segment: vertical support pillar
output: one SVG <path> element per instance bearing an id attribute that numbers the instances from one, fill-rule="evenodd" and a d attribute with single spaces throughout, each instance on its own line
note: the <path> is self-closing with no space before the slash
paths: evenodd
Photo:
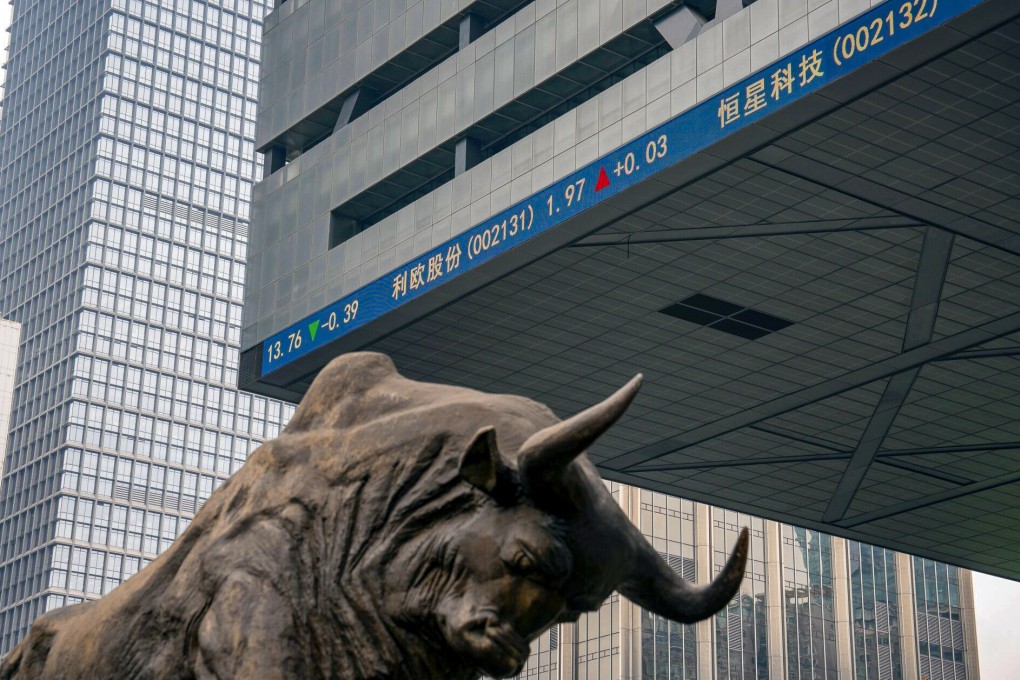
<path id="1" fill-rule="evenodd" d="M 919 651 L 913 577 L 913 557 L 903 553 L 896 553 L 897 599 L 900 628 L 902 668 L 904 678 L 912 678 L 919 677 Z"/>
<path id="2" fill-rule="evenodd" d="M 620 669 L 617 677 L 621 680 L 641 680 L 641 645 L 642 641 L 640 607 L 620 596 L 620 624 L 621 628 Z M 620 491 L 620 504 L 625 514 L 634 525 L 639 525 L 640 515 L 640 489 L 621 484 Z"/>
<path id="3" fill-rule="evenodd" d="M 337 212 L 331 213 L 328 247 L 331 249 L 345 242 L 360 232 L 361 228 L 359 223 L 356 219 L 341 215 Z"/>
<path id="4" fill-rule="evenodd" d="M 559 625 L 559 643 L 558 658 L 559 672 L 558 676 L 560 680 L 576 680 L 577 636 L 577 623 L 565 623 Z"/>
<path id="5" fill-rule="evenodd" d="M 338 117 L 333 129 L 334 134 L 368 111 L 375 101 L 374 94 L 364 87 L 358 87 L 345 96 Z"/>
<path id="6" fill-rule="evenodd" d="M 833 596 L 838 672 L 838 680 L 854 680 L 854 663 L 852 631 L 850 568 L 847 540 L 833 536 L 832 541 L 833 558 L 832 563 L 834 590 Z"/>
<path id="7" fill-rule="evenodd" d="M 711 506 L 699 503 L 695 503 L 695 544 L 696 566 L 696 583 L 700 585 L 709 584 L 714 574 L 711 538 L 712 534 Z M 697 677 L 708 680 L 716 677 L 715 640 L 715 616 L 696 623 L 697 667 Z"/>
<path id="8" fill-rule="evenodd" d="M 768 668 L 770 680 L 783 680 L 787 679 L 786 668 L 785 592 L 781 559 L 782 553 L 781 524 L 766 519 L 765 523 L 766 602 Z"/>
<path id="9" fill-rule="evenodd" d="M 969 569 L 959 568 L 961 621 L 963 625 L 964 641 L 964 661 L 967 678 L 980 678 L 980 673 L 977 634 L 976 627 L 975 608 L 972 573 Z"/>
<path id="10" fill-rule="evenodd" d="M 655 21 L 653 25 L 674 50 L 698 36 L 707 21 L 701 15 L 686 5 L 682 5 L 670 14 Z"/>
<path id="11" fill-rule="evenodd" d="M 284 146 L 279 144 L 272 144 L 263 155 L 264 167 L 264 176 L 267 177 L 278 170 L 284 167 L 286 163 L 286 150 Z"/>
<path id="12" fill-rule="evenodd" d="M 620 671 L 618 677 L 622 680 L 641 680 L 641 625 L 640 608 L 621 596 L 620 601 L 621 639 L 620 660 Z"/>
<path id="13" fill-rule="evenodd" d="M 482 159 L 481 147 L 476 139 L 469 137 L 464 137 L 457 142 L 455 148 L 455 175 L 458 176 L 467 171 L 479 163 Z"/>
<path id="14" fill-rule="evenodd" d="M 461 17 L 459 28 L 459 43 L 458 48 L 462 50 L 481 36 L 483 27 L 482 19 L 476 14 L 468 13 Z"/>

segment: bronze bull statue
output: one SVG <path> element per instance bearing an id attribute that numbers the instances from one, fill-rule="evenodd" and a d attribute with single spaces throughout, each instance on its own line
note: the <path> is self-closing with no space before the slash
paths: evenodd
<path id="1" fill-rule="evenodd" d="M 321 372 L 283 433 L 254 452 L 247 464 L 212 496 L 172 547 L 145 569 L 100 600 L 59 609 L 38 618 L 24 641 L 0 664 L 0 679 L 218 679 L 467 680 L 485 674 L 501 678 L 519 672 L 528 655 L 529 642 L 550 626 L 596 609 L 615 590 L 650 611 L 683 623 L 705 619 L 724 607 L 740 587 L 747 548 L 746 530 L 718 579 L 703 588 L 694 587 L 675 574 L 620 511 L 584 451 L 624 413 L 640 386 L 640 375 L 604 402 L 561 422 L 545 406 L 524 398 L 412 381 L 400 376 L 386 356 L 363 353 L 338 357 Z"/>

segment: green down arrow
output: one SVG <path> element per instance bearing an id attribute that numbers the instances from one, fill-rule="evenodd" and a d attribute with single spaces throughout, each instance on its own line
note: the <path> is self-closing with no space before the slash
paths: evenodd
<path id="1" fill-rule="evenodd" d="M 320 324 L 321 323 L 317 320 L 309 324 L 309 328 L 311 340 L 314 341 Z"/>

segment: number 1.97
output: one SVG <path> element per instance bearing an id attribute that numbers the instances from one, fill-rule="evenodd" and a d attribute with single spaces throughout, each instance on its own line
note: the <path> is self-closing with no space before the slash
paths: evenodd
<path id="1" fill-rule="evenodd" d="M 563 197 L 566 202 L 566 207 L 570 207 L 576 202 L 581 201 L 585 182 L 585 178 L 580 178 L 579 180 L 566 186 Z M 547 200 L 548 207 L 550 217 L 560 209 L 555 207 L 554 196 L 550 195 Z"/>

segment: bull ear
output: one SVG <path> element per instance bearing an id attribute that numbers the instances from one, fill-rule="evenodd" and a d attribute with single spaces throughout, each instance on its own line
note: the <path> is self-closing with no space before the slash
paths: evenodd
<path id="1" fill-rule="evenodd" d="M 470 484 L 490 495 L 495 493 L 499 481 L 502 464 L 496 439 L 495 429 L 491 427 L 485 427 L 477 432 L 472 438 L 461 459 L 459 472 L 462 478 Z"/>

